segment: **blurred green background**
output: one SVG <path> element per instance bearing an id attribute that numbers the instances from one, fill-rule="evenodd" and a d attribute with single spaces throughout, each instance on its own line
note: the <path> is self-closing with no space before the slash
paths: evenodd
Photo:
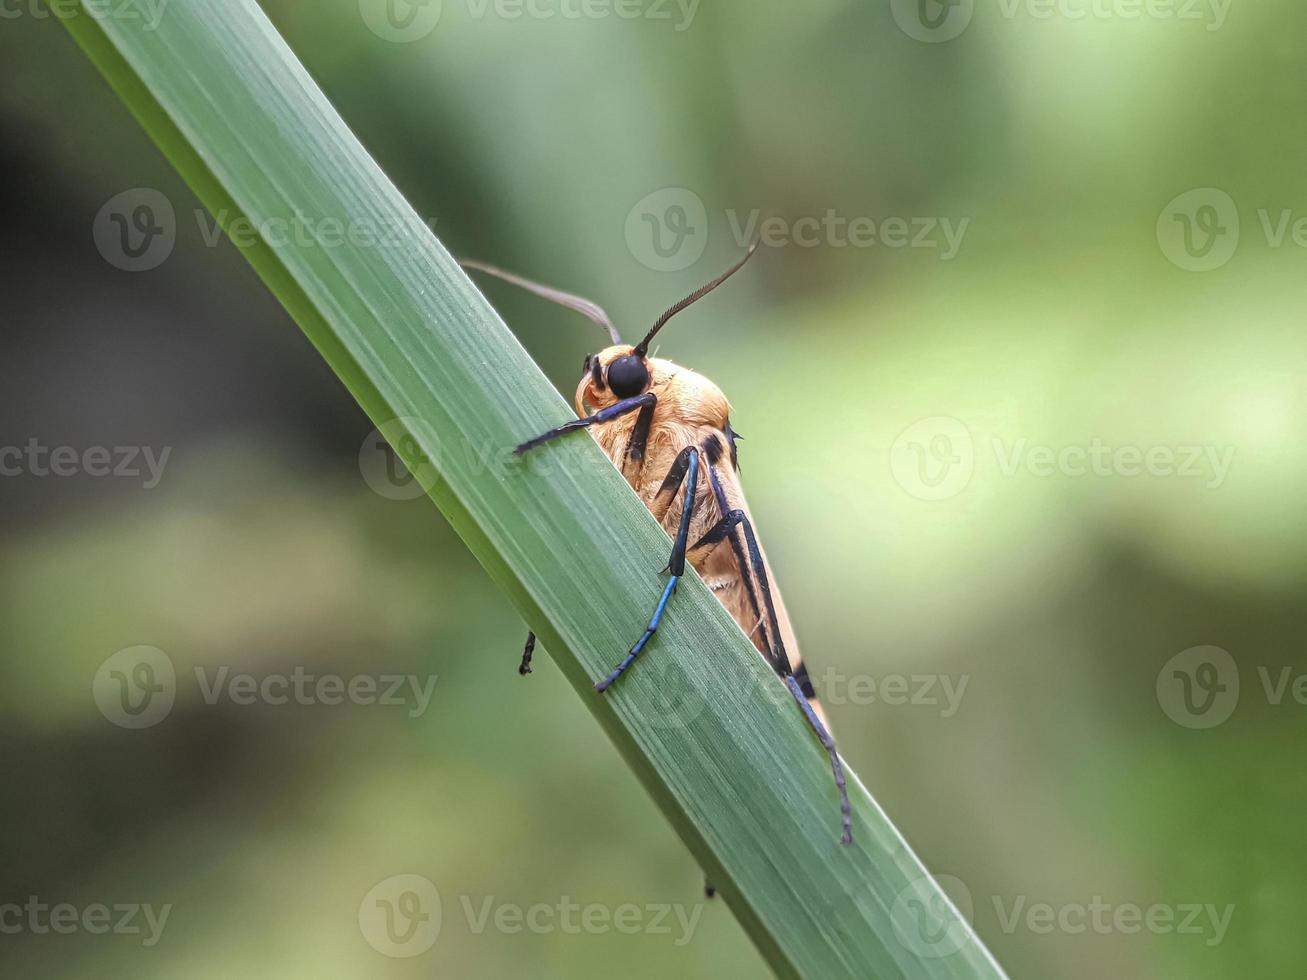
<path id="1" fill-rule="evenodd" d="M 733 399 L 746 489 L 845 755 L 1015 977 L 1301 977 L 1306 970 L 1302 751 L 1303 592 L 1307 569 L 1303 296 L 1307 74 L 1299 49 L 1307 10 L 1286 0 L 1139 4 L 1124 0 L 662 4 L 388 0 L 267 0 L 263 7 L 362 140 L 448 246 L 600 300 L 630 335 L 737 255 L 755 212 L 767 235 L 754 265 L 663 333 L 661 353 L 712 376 Z M 3 903 L 172 906 L 160 935 L 39 932 L 22 912 L 0 913 L 0 971 L 12 977 L 691 977 L 767 975 L 723 903 L 702 903 L 694 863 L 545 655 L 529 679 L 514 673 L 524 626 L 425 499 L 407 500 L 365 418 L 229 242 L 211 243 L 198 203 L 43 6 L 10 0 L 0 16 L 3 355 L 0 359 L 0 596 Z M 223 674 L 435 677 L 430 705 L 206 703 L 205 685 Z M 386 957 L 358 913 L 373 889 L 398 874 L 422 875 L 441 895 L 440 935 L 416 956 Z M 504 288 L 486 290 L 569 401 L 582 357 L 602 341 L 587 322 Z M 106 204 L 146 187 L 176 211 L 167 259 L 131 273 L 102 236 Z M 162 650 L 177 686 L 171 711 L 134 730 L 114 711 L 111 655 L 142 644 Z M 539 927 L 512 928 L 512 910 L 657 904 L 696 918 L 692 930 Z M 93 447 L 168 450 L 160 476 L 94 476 Z M 45 471 L 28 446 L 75 451 L 65 477 Z"/>

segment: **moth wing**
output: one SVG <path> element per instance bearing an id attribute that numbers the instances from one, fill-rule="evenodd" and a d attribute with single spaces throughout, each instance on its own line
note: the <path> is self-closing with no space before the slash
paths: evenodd
<path id="1" fill-rule="evenodd" d="M 710 524 L 731 510 L 742 510 L 753 525 L 766 581 L 760 581 L 747 557 L 747 543 L 742 528 L 735 528 L 731 542 L 715 549 L 697 570 L 773 669 L 780 669 L 780 650 L 784 651 L 792 672 L 799 681 L 824 724 L 827 720 L 812 691 L 796 635 L 755 521 L 749 508 L 738 473 L 728 459 L 724 457 L 711 466 L 712 491 L 721 493 Z M 772 635 L 766 604 L 768 592 L 775 614 L 778 636 Z"/>

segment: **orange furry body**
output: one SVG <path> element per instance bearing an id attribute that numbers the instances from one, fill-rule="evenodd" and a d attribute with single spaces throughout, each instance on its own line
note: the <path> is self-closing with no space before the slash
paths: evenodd
<path id="1" fill-rule="evenodd" d="M 650 390 L 657 398 L 644 456 L 633 460 L 627 453 L 637 421 L 635 412 L 590 427 L 590 432 L 668 533 L 675 536 L 681 517 L 685 489 L 678 490 L 673 499 L 659 499 L 659 491 L 679 452 L 692 445 L 700 450 L 703 473 L 698 483 L 688 540 L 695 543 L 730 510 L 743 510 L 753 524 L 739 478 L 735 456 L 734 437 L 729 424 L 731 405 L 718 387 L 704 376 L 664 359 L 649 356 Z M 734 549 L 724 544 L 704 554 L 688 553 L 687 560 L 770 665 L 774 645 L 760 600 L 761 590 Z M 798 644 L 765 553 L 763 557 L 779 629 L 779 639 L 795 674 L 804 678 Z M 577 414 L 587 416 L 619 401 L 606 385 L 601 390 L 588 370 L 575 391 Z M 632 353 L 631 345 L 612 346 L 595 355 L 606 373 L 611 361 Z"/>

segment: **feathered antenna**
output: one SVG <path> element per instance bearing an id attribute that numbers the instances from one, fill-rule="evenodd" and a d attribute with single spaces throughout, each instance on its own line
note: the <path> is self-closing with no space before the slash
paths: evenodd
<path id="1" fill-rule="evenodd" d="M 723 283 L 742 268 L 757 250 L 759 242 L 755 240 L 749 247 L 744 256 L 734 265 L 724 273 L 709 283 L 701 287 L 682 300 L 675 304 L 660 316 L 644 339 L 636 346 L 634 353 L 642 358 L 646 355 L 650 344 L 658 332 L 672 317 L 708 294 Z"/>
<path id="2" fill-rule="evenodd" d="M 603 308 L 597 304 L 583 297 L 553 288 L 511 273 L 494 266 L 474 260 L 457 259 L 461 267 L 486 273 L 522 288 L 540 297 L 581 314 L 607 331 L 615 345 L 622 343 L 621 337 L 611 319 Z"/>

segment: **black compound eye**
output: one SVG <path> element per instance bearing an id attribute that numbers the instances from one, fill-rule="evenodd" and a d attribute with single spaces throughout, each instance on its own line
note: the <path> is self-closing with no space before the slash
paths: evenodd
<path id="1" fill-rule="evenodd" d="M 644 359 L 636 355 L 628 355 L 615 359 L 609 366 L 607 376 L 608 383 L 617 398 L 629 398 L 640 394 L 649 383 L 649 372 Z"/>

